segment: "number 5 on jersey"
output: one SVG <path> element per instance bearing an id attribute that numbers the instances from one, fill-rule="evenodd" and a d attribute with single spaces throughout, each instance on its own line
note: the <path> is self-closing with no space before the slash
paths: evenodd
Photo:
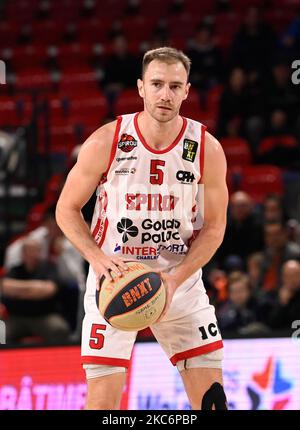
<path id="1" fill-rule="evenodd" d="M 164 178 L 164 173 L 161 167 L 166 165 L 164 160 L 151 160 L 150 169 L 150 183 L 154 185 L 162 185 Z"/>

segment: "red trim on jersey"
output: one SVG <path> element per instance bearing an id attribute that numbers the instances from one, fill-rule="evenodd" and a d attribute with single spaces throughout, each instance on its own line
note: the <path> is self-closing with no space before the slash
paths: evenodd
<path id="1" fill-rule="evenodd" d="M 126 359 L 122 359 L 106 357 L 90 356 L 82 356 L 81 359 L 81 364 L 99 364 L 115 366 L 120 367 L 124 367 L 128 368 L 130 364 L 130 360 Z"/>
<path id="2" fill-rule="evenodd" d="M 220 340 L 215 342 L 211 343 L 195 348 L 176 354 L 170 358 L 171 363 L 175 366 L 178 361 L 183 360 L 194 357 L 212 352 L 219 349 L 223 348 L 223 344 L 222 340 Z"/>
<path id="3" fill-rule="evenodd" d="M 108 226 L 108 220 L 106 216 L 106 211 L 108 203 L 108 199 L 106 191 L 105 193 L 105 202 L 103 210 L 105 215 L 104 226 L 103 231 L 101 236 L 100 241 L 98 244 L 99 247 L 101 247 L 104 241 L 106 233 Z M 94 239 L 98 233 L 101 226 L 102 221 L 103 223 L 103 218 L 98 218 L 97 222 L 93 230 L 92 235 Z"/>
<path id="4" fill-rule="evenodd" d="M 204 158 L 205 140 L 205 132 L 207 127 L 205 125 L 201 124 L 201 128 L 200 147 L 200 153 L 199 157 L 200 161 L 200 179 L 198 183 L 200 183 L 201 180 L 203 175 L 204 165 Z"/>
<path id="5" fill-rule="evenodd" d="M 103 244 L 106 234 L 108 226 L 108 217 L 107 219 L 106 217 L 105 222 L 103 233 L 101 237 L 101 239 L 98 245 L 98 247 L 100 247 L 101 248 Z"/>
<path id="6" fill-rule="evenodd" d="M 163 154 L 168 152 L 176 146 L 182 137 L 185 131 L 187 124 L 187 119 L 184 117 L 182 117 L 183 121 L 182 127 L 178 135 L 172 144 L 170 145 L 166 148 L 162 150 L 156 150 L 149 146 L 146 142 L 139 128 L 138 121 L 138 117 L 141 112 L 139 112 L 135 114 L 134 119 L 134 125 L 138 136 L 140 140 L 146 149 L 155 154 Z"/>
<path id="7" fill-rule="evenodd" d="M 101 179 L 100 184 L 106 182 L 106 178 L 113 161 L 117 150 L 118 139 L 122 121 L 122 116 L 118 116 L 117 118 L 117 122 L 113 140 L 110 156 L 109 164 L 106 170 L 103 175 L 103 182 Z"/>

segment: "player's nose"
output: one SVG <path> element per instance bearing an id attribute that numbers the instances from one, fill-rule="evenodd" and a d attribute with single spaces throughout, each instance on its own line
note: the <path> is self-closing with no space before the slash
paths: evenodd
<path id="1" fill-rule="evenodd" d="M 168 85 L 164 85 L 162 89 L 161 97 L 162 101 L 169 101 L 171 98 L 171 94 L 170 89 Z"/>

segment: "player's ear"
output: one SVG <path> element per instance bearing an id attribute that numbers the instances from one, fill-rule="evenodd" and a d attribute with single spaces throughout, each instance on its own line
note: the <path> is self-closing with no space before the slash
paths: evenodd
<path id="1" fill-rule="evenodd" d="M 143 99 L 144 97 L 144 92 L 143 81 L 140 79 L 137 80 L 137 85 L 139 94 Z"/>
<path id="2" fill-rule="evenodd" d="M 185 95 L 183 99 L 184 100 L 186 100 L 188 96 L 190 87 L 191 87 L 191 84 L 189 83 L 187 83 L 185 89 Z"/>

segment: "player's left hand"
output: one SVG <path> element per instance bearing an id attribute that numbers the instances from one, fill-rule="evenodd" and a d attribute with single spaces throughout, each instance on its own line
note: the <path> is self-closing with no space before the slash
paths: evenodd
<path id="1" fill-rule="evenodd" d="M 168 311 L 175 292 L 179 285 L 177 280 L 175 276 L 163 272 L 159 272 L 159 274 L 166 289 L 166 301 L 165 306 L 157 322 L 160 322 L 164 316 L 165 316 Z"/>

